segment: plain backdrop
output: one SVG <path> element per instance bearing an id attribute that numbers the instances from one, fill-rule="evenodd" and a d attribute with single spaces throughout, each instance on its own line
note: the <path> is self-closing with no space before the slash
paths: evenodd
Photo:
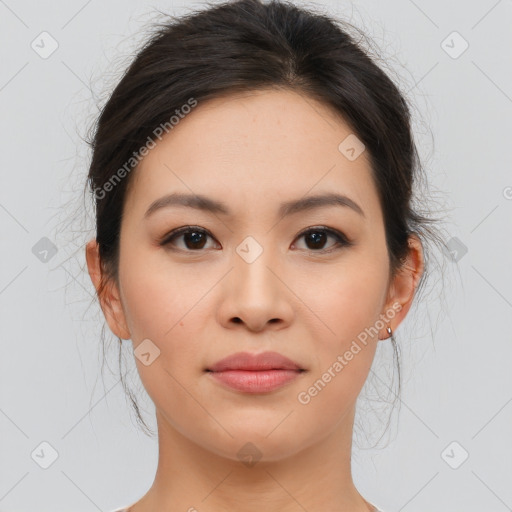
<path id="1" fill-rule="evenodd" d="M 403 385 L 399 409 L 380 408 L 379 398 L 393 379 L 390 343 L 380 342 L 372 371 L 372 387 L 368 384 L 358 417 L 353 458 L 354 481 L 363 495 L 388 512 L 504 512 L 512 509 L 512 273 L 510 269 L 512 249 L 512 65 L 512 1 L 368 0 L 352 2 L 326 0 L 315 5 L 362 28 L 376 42 L 412 104 L 417 140 L 432 187 L 440 191 L 439 205 L 447 205 L 446 227 L 450 242 L 439 258 L 445 266 L 445 291 L 437 287 L 442 277 L 434 277 L 422 303 L 415 306 L 397 332 L 402 349 Z M 104 373 L 100 334 L 103 318 L 93 299 L 93 288 L 85 269 L 84 243 L 94 235 L 92 217 L 83 207 L 82 194 L 90 155 L 82 138 L 140 42 L 157 9 L 177 15 L 202 6 L 201 2 L 113 0 L 32 1 L 0 0 L 0 138 L 2 149 L 0 200 L 1 253 L 0 278 L 0 512 L 108 511 L 139 499 L 152 483 L 157 460 L 157 442 L 139 431 L 119 380 L 116 349 L 106 351 Z M 137 382 L 129 356 L 125 365 L 148 421 L 154 425 L 152 405 Z"/>

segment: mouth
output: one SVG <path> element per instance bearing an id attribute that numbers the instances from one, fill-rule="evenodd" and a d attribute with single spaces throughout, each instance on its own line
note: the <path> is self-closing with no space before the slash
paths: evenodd
<path id="1" fill-rule="evenodd" d="M 229 388 L 246 393 L 267 393 L 279 389 L 299 377 L 306 370 L 290 359 L 276 352 L 266 352 L 259 354 L 253 354 L 245 352 L 234 354 L 219 361 L 214 365 L 205 370 L 215 381 Z"/>
<path id="2" fill-rule="evenodd" d="M 250 393 L 264 393 L 276 390 L 296 379 L 305 370 L 293 370 L 273 369 L 271 370 L 227 370 L 219 372 L 209 372 L 212 378 L 226 386 L 241 392 Z"/>

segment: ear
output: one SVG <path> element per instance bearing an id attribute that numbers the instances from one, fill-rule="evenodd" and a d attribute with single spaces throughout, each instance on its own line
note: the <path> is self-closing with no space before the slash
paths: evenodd
<path id="1" fill-rule="evenodd" d="M 101 264 L 99 254 L 99 247 L 96 239 L 91 239 L 86 246 L 86 258 L 89 274 L 97 293 L 103 313 L 112 332 L 121 339 L 130 339 L 131 336 L 127 326 L 126 320 L 122 305 L 118 288 L 114 282 L 110 281 L 106 283 L 102 289 L 101 285 L 102 278 L 105 279 L 102 273 Z"/>
<path id="2" fill-rule="evenodd" d="M 394 332 L 406 316 L 412 304 L 417 287 L 424 270 L 424 265 L 423 248 L 419 237 L 414 233 L 409 236 L 408 244 L 409 246 L 409 252 L 403 264 L 390 284 L 385 312 L 391 308 L 395 310 L 397 314 L 387 323 Z M 388 339 L 389 335 L 384 327 L 384 331 L 379 335 L 379 339 Z"/>

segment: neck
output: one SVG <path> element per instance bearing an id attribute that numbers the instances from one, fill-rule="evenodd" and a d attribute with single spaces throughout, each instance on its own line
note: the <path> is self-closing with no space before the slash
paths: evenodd
<path id="1" fill-rule="evenodd" d="M 367 512 L 375 509 L 359 494 L 353 482 L 351 472 L 351 452 L 354 409 L 350 415 L 341 422 L 332 433 L 322 440 L 295 453 L 285 459 L 273 460 L 264 457 L 252 463 L 229 459 L 202 448 L 180 433 L 157 412 L 159 443 L 159 461 L 154 483 L 146 495 L 129 510 L 134 512 L 182 510 L 192 512 L 216 512 L 220 510 L 239 510 L 245 512 L 260 512 L 263 507 L 266 512 L 311 512 L 329 510 L 333 512 Z"/>

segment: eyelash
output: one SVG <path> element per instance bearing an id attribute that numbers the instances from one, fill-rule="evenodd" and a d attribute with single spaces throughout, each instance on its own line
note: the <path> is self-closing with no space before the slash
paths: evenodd
<path id="1" fill-rule="evenodd" d="M 336 250 L 352 246 L 353 244 L 343 233 L 331 228 L 322 226 L 320 227 L 316 227 L 308 228 L 297 235 L 296 238 L 300 238 L 311 233 L 324 233 L 331 236 L 336 240 L 337 244 L 329 249 L 321 249 L 317 250 L 309 249 L 308 251 L 312 253 L 329 253 Z M 213 239 L 214 237 L 205 229 L 193 226 L 185 226 L 174 230 L 165 236 L 159 243 L 160 246 L 169 246 L 173 240 L 184 234 L 195 232 L 208 235 Z M 203 249 L 193 250 L 174 249 L 173 250 L 184 252 L 199 252 Z"/>

